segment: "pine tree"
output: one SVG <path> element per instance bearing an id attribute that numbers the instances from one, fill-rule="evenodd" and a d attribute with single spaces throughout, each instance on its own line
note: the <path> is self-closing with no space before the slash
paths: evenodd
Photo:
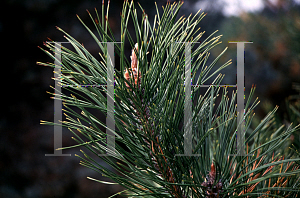
<path id="1" fill-rule="evenodd" d="M 73 93 L 71 96 L 61 93 L 67 120 L 61 122 L 62 126 L 69 128 L 78 143 L 71 148 L 85 146 L 91 153 L 80 150 L 84 156 L 78 156 L 82 165 L 88 167 L 113 180 L 115 184 L 87 177 L 102 184 L 121 185 L 127 189 L 117 194 L 132 197 L 174 197 L 179 198 L 202 197 L 298 197 L 300 182 L 299 156 L 292 150 L 288 156 L 283 156 L 281 146 L 294 131 L 298 130 L 300 126 L 275 127 L 273 118 L 278 106 L 266 116 L 257 127 L 251 129 L 250 125 L 254 115 L 253 110 L 259 102 L 251 100 L 255 87 L 251 89 L 245 108 L 245 143 L 247 156 L 234 156 L 236 139 L 237 119 L 235 100 L 236 91 L 229 98 L 227 89 L 209 87 L 203 96 L 198 93 L 205 89 L 198 86 L 192 86 L 192 124 L 192 152 L 199 156 L 179 156 L 175 154 L 184 154 L 184 105 L 185 47 L 183 43 L 190 42 L 192 47 L 192 85 L 202 85 L 229 65 L 231 61 L 225 63 L 212 72 L 212 69 L 226 49 L 212 63 L 208 63 L 209 51 L 219 43 L 220 36 L 213 37 L 216 31 L 196 46 L 205 32 L 199 33 L 196 27 L 206 14 L 199 12 L 193 16 L 176 18 L 183 2 L 165 5 L 161 16 L 156 6 L 157 14 L 152 28 L 147 16 L 140 5 L 143 14 L 140 22 L 133 2 L 124 1 L 121 17 L 121 43 L 114 45 L 116 54 L 120 57 L 120 71 L 115 69 L 114 104 L 115 132 L 115 151 L 108 150 L 107 143 L 108 135 L 100 128 L 107 125 L 88 110 L 92 108 L 108 115 L 107 100 L 108 90 L 105 86 L 95 87 L 91 86 L 82 88 L 79 84 L 92 84 L 105 85 L 108 78 L 107 58 L 108 54 L 107 46 L 104 42 L 117 42 L 108 23 L 108 5 L 105 16 L 103 3 L 101 19 L 96 9 L 96 19 L 89 13 L 99 35 L 95 35 L 91 29 L 80 20 L 95 40 L 101 50 L 100 54 L 101 62 L 91 55 L 84 46 L 63 30 L 59 28 L 66 36 L 67 41 L 75 48 L 76 53 L 65 47 L 61 48 L 62 84 L 75 85 L 63 88 Z M 128 31 L 128 20 L 133 20 L 137 41 L 133 40 Z M 125 41 L 127 37 L 132 47 L 131 62 L 125 55 Z M 96 162 L 95 158 L 100 158 L 112 167 L 114 172 Z M 215 85 L 219 84 L 224 76 L 220 74 L 212 81 Z M 51 51 L 55 52 L 55 44 L 48 43 L 44 45 Z M 54 59 L 54 55 L 47 50 L 41 49 Z M 74 111 L 71 107 L 80 108 L 81 114 Z M 50 63 L 37 63 L 46 66 L 55 67 Z M 116 155 L 103 156 L 107 151 Z M 196 73 L 200 68 L 201 72 L 196 80 Z M 221 102 L 216 103 L 217 97 L 221 97 Z M 44 120 L 42 124 L 54 124 Z M 148 63 L 148 54 L 152 55 Z M 267 138 L 264 134 L 270 134 Z"/>

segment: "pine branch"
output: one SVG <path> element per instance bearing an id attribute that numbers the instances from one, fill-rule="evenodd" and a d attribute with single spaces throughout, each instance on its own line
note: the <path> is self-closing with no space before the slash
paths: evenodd
<path id="1" fill-rule="evenodd" d="M 93 21 L 100 38 L 80 20 L 97 43 L 101 51 L 99 61 L 89 53 L 81 43 L 59 28 L 77 52 L 62 47 L 61 52 L 62 84 L 74 85 L 65 89 L 71 92 L 71 96 L 61 93 L 67 119 L 61 125 L 69 128 L 78 144 L 67 148 L 84 146 L 95 155 L 112 167 L 114 171 L 109 170 L 88 154 L 82 151 L 85 158 L 79 156 L 82 164 L 112 179 L 116 183 L 109 183 L 95 179 L 92 180 L 108 184 L 120 184 L 128 190 L 126 196 L 137 197 L 169 197 L 182 198 L 203 197 L 207 198 L 244 197 L 295 197 L 299 194 L 300 156 L 295 157 L 297 152 L 283 155 L 282 151 L 288 137 L 300 128 L 290 125 L 285 128 L 275 121 L 274 116 L 277 106 L 259 124 L 252 129 L 251 124 L 254 115 L 253 111 L 259 102 L 252 100 L 255 87 L 251 89 L 245 108 L 245 135 L 246 153 L 253 156 L 228 156 L 236 151 L 233 143 L 237 141 L 235 133 L 238 126 L 236 118 L 236 93 L 233 92 L 230 100 L 226 87 L 221 94 L 219 88 L 210 87 L 203 96 L 198 96 L 200 87 L 192 87 L 193 101 L 192 116 L 193 154 L 199 154 L 199 157 L 180 156 L 173 157 L 177 154 L 184 152 L 184 129 L 182 125 L 184 106 L 185 47 L 181 43 L 192 42 L 199 42 L 204 32 L 200 33 L 194 37 L 196 27 L 205 15 L 204 13 L 175 20 L 182 4 L 167 4 L 161 16 L 157 8 L 157 14 L 152 28 L 144 11 L 140 24 L 133 2 L 124 1 L 121 17 L 121 45 L 115 45 L 115 53 L 120 56 L 121 71 L 115 71 L 115 124 L 118 129 L 115 133 L 115 151 L 118 156 L 97 156 L 106 152 L 105 141 L 108 134 L 100 129 L 107 126 L 98 117 L 88 110 L 92 108 L 107 115 L 107 89 L 103 87 L 94 87 L 82 88 L 75 85 L 88 83 L 105 85 L 107 78 L 107 46 L 101 42 L 116 41 L 111 31 L 108 21 L 108 5 L 105 16 L 103 4 L 101 21 L 96 9 L 97 20 Z M 193 81 L 198 85 L 202 85 L 216 74 L 229 65 L 231 61 L 226 62 L 214 71 L 212 69 L 226 49 L 208 65 L 209 51 L 219 43 L 220 36 L 212 37 L 215 31 L 198 45 L 192 44 L 195 49 L 191 54 L 193 61 L 191 65 Z M 125 56 L 124 47 L 126 35 L 133 48 L 130 63 Z M 128 30 L 130 15 L 133 22 L 137 41 L 133 41 Z M 220 84 L 224 75 L 219 74 L 211 84 Z M 55 45 L 50 43 L 45 45 L 51 52 L 55 51 Z M 38 63 L 45 66 L 55 67 L 54 63 Z M 42 48 L 54 61 L 56 57 Z M 221 95 L 221 102 L 216 105 L 216 98 Z M 200 76 L 196 79 L 196 73 L 201 67 Z M 78 107 L 80 114 L 69 107 Z M 152 60 L 147 61 L 148 50 Z M 49 121 L 42 124 L 51 124 Z"/>
<path id="2" fill-rule="evenodd" d="M 153 139 L 157 141 L 151 141 L 145 140 L 147 146 L 151 149 L 149 154 L 150 154 L 153 164 L 159 176 L 163 177 L 165 181 L 171 183 L 175 183 L 174 173 L 168 165 L 166 172 L 162 164 L 157 157 L 159 155 L 165 156 L 159 144 L 159 138 L 157 135 L 155 136 L 154 126 L 155 125 L 151 124 L 152 129 L 149 128 L 150 111 L 149 110 L 148 105 L 144 104 L 143 93 L 144 95 L 144 90 L 142 90 L 142 94 L 140 95 L 140 99 L 142 102 L 141 106 L 143 110 L 142 112 L 138 111 L 134 103 L 129 99 L 137 115 L 137 119 L 138 119 L 141 131 L 145 132 L 146 134 L 150 132 L 152 140 Z M 131 71 L 134 73 L 129 74 L 129 70 L 128 72 L 127 68 L 124 74 L 124 78 L 129 82 L 134 82 L 134 87 L 137 87 L 139 90 L 141 86 L 141 73 L 139 70 L 137 57 L 136 53 L 138 52 L 138 45 L 136 42 L 135 47 L 132 51 L 131 60 Z M 180 198 L 182 194 L 180 191 L 179 187 L 175 185 L 176 186 L 172 186 L 169 192 L 175 196 L 176 198 Z M 137 96 L 133 90 L 130 85 L 126 83 L 126 87 L 133 93 L 136 98 Z M 169 164 L 168 163 L 165 157 L 164 157 L 165 164 Z M 159 148 L 159 152 L 156 152 L 157 148 Z M 145 131 L 143 128 L 143 126 L 146 126 Z M 141 189 L 145 189 L 141 186 L 140 187 Z"/>

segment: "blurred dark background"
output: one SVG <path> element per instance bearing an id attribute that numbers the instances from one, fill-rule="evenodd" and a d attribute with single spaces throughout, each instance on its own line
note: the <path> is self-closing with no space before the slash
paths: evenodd
<path id="1" fill-rule="evenodd" d="M 53 153 L 53 127 L 40 124 L 40 120 L 53 121 L 54 102 L 45 91 L 53 92 L 49 85 L 54 85 L 52 68 L 36 65 L 36 62 L 53 62 L 50 58 L 38 48 L 48 37 L 55 41 L 65 41 L 62 33 L 54 27 L 58 26 L 83 43 L 92 54 L 97 54 L 99 50 L 92 38 L 77 18 L 76 13 L 88 25 L 92 24 L 86 10 L 87 8 L 93 15 L 95 6 L 101 12 L 102 0 L 1 0 L 0 34 L 2 39 L 2 77 L 3 81 L 2 92 L 3 104 L 0 119 L 0 197 L 7 198 L 66 197 L 85 198 L 108 197 L 123 189 L 119 186 L 104 185 L 87 179 L 86 176 L 107 180 L 89 169 L 79 165 L 79 158 L 75 157 L 75 153 L 79 154 L 79 149 L 70 149 L 62 152 L 73 155 L 69 157 L 45 157 L 45 154 Z M 216 0 L 186 0 L 178 16 L 194 14 L 201 8 L 207 15 L 200 24 L 202 31 L 206 31 L 204 38 L 209 35 L 215 30 L 220 30 L 216 35 L 223 34 L 221 46 L 212 49 L 211 56 L 216 56 L 228 45 L 228 52 L 220 60 L 217 66 L 232 58 L 234 63 L 222 72 L 226 74 L 223 82 L 227 84 L 235 84 L 236 66 L 236 44 L 228 44 L 228 41 L 251 41 L 254 43 L 245 45 L 245 71 L 246 93 L 250 90 L 252 83 L 257 85 L 255 96 L 261 100 L 261 105 L 256 109 L 258 121 L 276 105 L 280 106 L 278 116 L 287 119 L 285 103 L 285 98 L 293 94 L 297 94 L 292 87 L 292 83 L 300 83 L 300 7 L 296 1 L 288 0 L 260 1 L 263 7 L 255 12 L 239 9 L 236 15 L 225 15 L 224 9 L 230 1 Z M 109 21 L 116 38 L 120 38 L 120 14 L 124 0 L 111 0 L 109 16 Z M 150 0 L 139 0 L 152 22 L 155 12 L 154 1 Z M 76 143 L 71 140 L 71 132 L 63 130 L 63 147 Z M 157 4 L 159 8 L 167 2 L 158 0 Z M 130 46 L 128 46 L 127 58 L 130 54 Z"/>

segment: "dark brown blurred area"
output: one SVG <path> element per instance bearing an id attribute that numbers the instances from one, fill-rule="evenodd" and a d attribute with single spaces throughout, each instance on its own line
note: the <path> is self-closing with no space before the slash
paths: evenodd
<path id="1" fill-rule="evenodd" d="M 45 157 L 45 154 L 53 153 L 53 126 L 40 125 L 40 120 L 53 121 L 53 101 L 46 92 L 54 92 L 49 86 L 54 84 L 53 79 L 53 69 L 36 65 L 36 61 L 45 62 L 53 62 L 50 58 L 36 46 L 42 46 L 48 37 L 55 41 L 64 41 L 63 34 L 54 27 L 60 27 L 86 46 L 93 54 L 97 55 L 98 49 L 95 42 L 76 17 L 77 13 L 88 26 L 92 27 L 92 23 L 86 11 L 87 8 L 93 15 L 95 6 L 101 12 L 102 0 L 1 0 L 0 24 L 2 68 L 2 86 L 1 93 L 3 100 L 0 118 L 0 197 L 7 198 L 67 197 L 74 198 L 106 198 L 122 190 L 122 187 L 114 185 L 105 185 L 87 179 L 87 176 L 101 180 L 110 181 L 97 173 L 79 164 L 79 159 L 73 154 L 81 154 L 78 149 L 69 149 L 62 152 L 73 155 L 69 157 Z M 266 6 L 260 13 L 249 14 L 245 13 L 241 16 L 227 18 L 222 15 L 220 7 L 210 8 L 207 15 L 200 24 L 202 31 L 206 30 L 206 37 L 215 30 L 220 29 L 219 34 L 225 35 L 222 39 L 224 46 L 229 46 L 228 52 L 220 61 L 219 66 L 229 59 L 233 59 L 233 66 L 225 71 L 225 83 L 230 84 L 235 83 L 236 65 L 236 46 L 227 42 L 231 40 L 253 41 L 253 44 L 246 45 L 245 60 L 246 93 L 253 84 L 257 84 L 256 96 L 270 103 L 273 108 L 276 104 L 283 107 L 280 111 L 281 115 L 285 113 L 283 100 L 288 96 L 295 93 L 291 86 L 293 82 L 300 82 L 300 18 L 299 5 L 289 1 L 281 1 L 276 5 L 267 5 L 268 1 L 264 1 Z M 120 37 L 120 14 L 124 0 L 111 0 L 109 20 L 117 41 Z M 138 2 L 144 7 L 152 23 L 155 12 L 154 1 L 144 0 Z M 193 6 L 197 1 L 186 1 L 179 15 L 196 13 Z M 64 128 L 63 146 L 76 144 L 71 138 L 71 132 Z M 260 116 L 266 114 L 262 104 L 257 110 Z M 158 7 L 165 5 L 167 1 L 157 1 Z M 126 56 L 129 57 L 131 50 L 129 44 Z M 215 48 L 215 55 L 220 52 L 222 48 Z M 98 162 L 106 166 L 100 159 Z"/>

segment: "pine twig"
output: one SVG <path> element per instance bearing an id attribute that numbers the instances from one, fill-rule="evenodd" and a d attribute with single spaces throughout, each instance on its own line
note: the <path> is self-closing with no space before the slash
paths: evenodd
<path id="1" fill-rule="evenodd" d="M 154 137 L 154 133 L 155 133 L 153 124 L 151 122 L 151 125 L 152 129 L 147 128 L 145 132 L 147 135 L 147 131 L 151 131 L 151 132 L 150 136 L 154 139 L 156 139 L 156 142 L 151 141 L 151 143 L 146 140 L 145 141 L 147 144 L 151 149 L 150 154 L 156 170 L 159 174 L 161 176 L 166 176 L 166 181 L 171 183 L 175 183 L 175 182 L 174 174 L 172 170 L 168 165 L 166 173 L 164 167 L 162 167 L 161 163 L 158 163 L 157 155 L 162 154 L 163 157 L 166 164 L 168 164 L 167 160 L 164 156 L 164 154 L 159 144 L 159 138 L 158 136 Z M 138 44 L 136 43 L 131 55 L 131 67 L 129 72 L 126 68 L 124 75 L 125 79 L 129 82 L 134 82 L 134 86 L 136 86 L 139 90 L 141 87 L 141 73 L 139 70 L 138 64 L 138 60 L 137 56 L 135 52 L 138 52 Z M 149 123 L 150 113 L 148 105 L 145 104 L 143 98 L 140 98 L 142 102 L 142 106 L 145 112 L 141 113 L 136 109 L 138 109 L 133 102 L 129 99 L 137 115 L 138 119 L 139 125 L 142 125 L 142 118 L 145 123 L 147 123 L 146 126 L 149 126 Z M 185 197 L 184 196 L 180 191 L 179 187 L 175 185 L 169 190 L 174 193 L 173 195 L 177 198 Z M 126 86 L 134 95 L 134 97 L 138 95 L 131 89 L 130 85 L 125 82 Z M 155 153 L 155 148 L 159 149 L 159 153 Z M 142 96 L 144 92 L 144 90 L 143 89 L 142 92 Z M 142 127 L 141 130 L 143 130 Z"/>

